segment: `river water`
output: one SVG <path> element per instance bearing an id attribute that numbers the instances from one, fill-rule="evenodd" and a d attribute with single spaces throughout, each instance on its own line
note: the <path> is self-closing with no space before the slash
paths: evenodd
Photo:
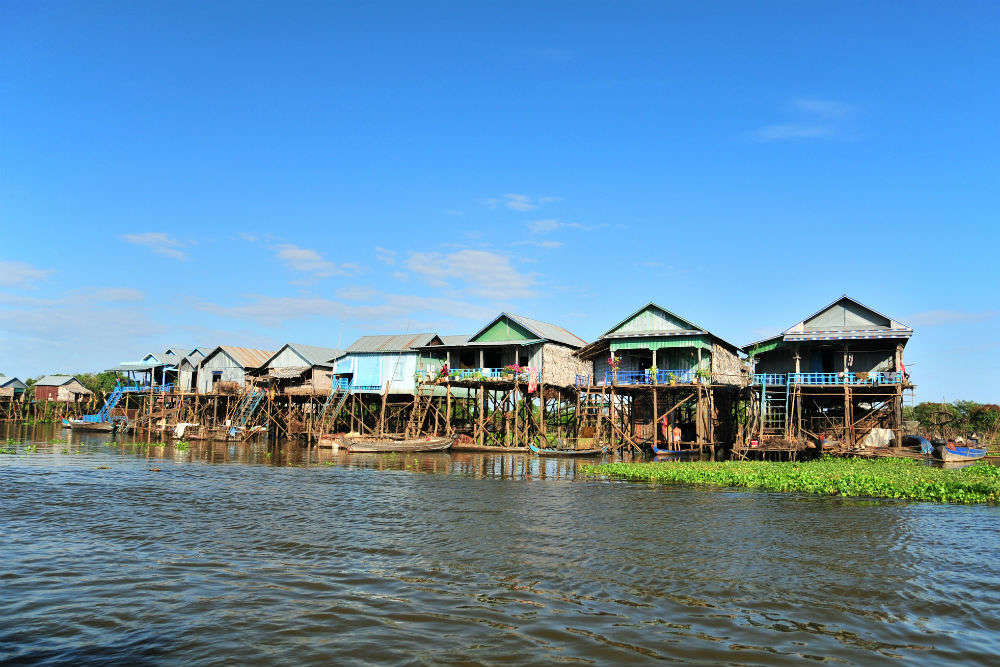
<path id="1" fill-rule="evenodd" d="M 576 461 L 478 454 L 345 455 L 294 447 L 191 443 L 190 450 L 137 446 L 50 430 L 0 433 L 17 453 L 0 455 L 0 662 L 59 664 L 364 664 L 590 663 L 791 664 L 810 660 L 846 664 L 996 664 L 1000 653 L 1000 507 L 911 504 L 640 484 L 583 478 Z"/>

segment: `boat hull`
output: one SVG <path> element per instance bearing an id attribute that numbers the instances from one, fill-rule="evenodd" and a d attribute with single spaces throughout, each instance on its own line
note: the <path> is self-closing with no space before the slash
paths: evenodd
<path id="1" fill-rule="evenodd" d="M 988 452 L 984 449 L 944 445 L 937 445 L 934 450 L 935 457 L 944 462 L 949 462 L 972 461 L 984 458 Z"/>
<path id="2" fill-rule="evenodd" d="M 101 432 L 110 432 L 115 428 L 111 422 L 87 422 L 70 418 L 69 423 L 69 427 L 74 430 Z"/>
<path id="3" fill-rule="evenodd" d="M 481 452 L 512 453 L 524 453 L 530 450 L 526 447 L 502 447 L 496 446 L 480 445 L 473 443 L 464 443 L 456 442 L 451 447 L 452 451 Z"/>
<path id="4" fill-rule="evenodd" d="M 604 447 L 595 449 L 578 450 L 568 449 L 557 449 L 539 448 L 533 444 L 529 444 L 529 448 L 534 454 L 542 456 L 580 457 L 591 456 L 600 456 L 608 453 L 608 448 Z"/>
<path id="5" fill-rule="evenodd" d="M 452 438 L 434 438 L 415 440 L 384 438 L 344 437 L 340 439 L 342 447 L 353 453 L 407 452 L 422 452 L 443 451 L 449 449 L 452 445 Z"/>

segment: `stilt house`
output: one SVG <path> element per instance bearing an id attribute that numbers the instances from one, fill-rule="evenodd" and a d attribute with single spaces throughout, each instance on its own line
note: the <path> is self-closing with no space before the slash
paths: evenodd
<path id="1" fill-rule="evenodd" d="M 276 387 L 284 393 L 308 394 L 315 393 L 328 394 L 332 386 L 333 371 L 336 360 L 344 356 L 344 352 L 338 349 L 293 343 L 286 343 L 277 352 L 253 373 L 260 381 Z"/>
<path id="2" fill-rule="evenodd" d="M 40 400 L 68 402 L 75 402 L 88 399 L 93 394 L 76 377 L 67 375 L 48 375 L 39 379 L 34 385 L 35 399 Z"/>
<path id="3" fill-rule="evenodd" d="M 388 387 L 388 394 L 414 394 L 417 376 L 435 372 L 444 364 L 444 354 L 438 354 L 437 350 L 442 344 L 441 338 L 433 333 L 412 333 L 410 334 L 376 335 L 362 336 L 351 344 L 342 354 L 335 358 L 334 373 L 356 392 L 382 393 Z"/>
<path id="4" fill-rule="evenodd" d="M 606 384 L 689 384 L 694 382 L 739 385 L 746 385 L 745 367 L 738 355 L 739 348 L 698 325 L 677 315 L 651 301 L 631 314 L 606 332 L 597 340 L 579 350 L 577 356 L 592 364 L 588 376 L 579 378 L 583 382 L 598 386 Z"/>
<path id="5" fill-rule="evenodd" d="M 903 360 L 903 349 L 913 333 L 912 328 L 845 295 L 777 335 L 745 346 L 753 368 L 753 403 L 757 420 L 756 428 L 747 435 L 761 446 L 769 439 L 830 444 L 849 449 L 872 444 L 884 444 L 891 435 L 898 443 L 901 438 L 902 390 L 912 387 Z"/>
<path id="6" fill-rule="evenodd" d="M 273 351 L 251 348 L 231 346 L 218 346 L 204 358 L 200 366 L 198 374 L 198 393 L 212 393 L 220 390 L 238 388 L 246 385 L 247 371 L 259 368 L 273 356 Z"/>
<path id="7" fill-rule="evenodd" d="M 441 338 L 439 344 L 424 349 L 443 356 L 452 377 L 457 380 L 483 378 L 499 378 L 511 368 L 532 369 L 538 381 L 550 386 L 571 386 L 579 374 L 586 372 L 589 364 L 574 356 L 574 352 L 586 345 L 585 341 L 562 327 L 522 316 L 504 312 L 493 319 L 471 336 L 449 336 Z"/>

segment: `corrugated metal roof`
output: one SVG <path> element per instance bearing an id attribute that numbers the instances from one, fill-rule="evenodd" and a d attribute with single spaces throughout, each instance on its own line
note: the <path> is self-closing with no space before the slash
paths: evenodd
<path id="1" fill-rule="evenodd" d="M 251 348 L 223 345 L 216 348 L 210 354 L 206 356 L 206 359 L 217 351 L 222 350 L 245 369 L 248 368 L 257 368 L 267 362 L 274 353 L 273 351 Z"/>
<path id="2" fill-rule="evenodd" d="M 36 381 L 35 386 L 60 386 L 77 379 L 73 376 L 67 375 L 46 375 Z"/>
<path id="3" fill-rule="evenodd" d="M 288 343 L 286 346 L 293 350 L 305 359 L 312 365 L 328 365 L 331 360 L 338 358 L 344 354 L 342 350 L 334 348 L 322 347 L 302 344 Z"/>
<path id="4" fill-rule="evenodd" d="M 913 334 L 913 329 L 905 324 L 867 306 L 845 294 L 843 294 L 832 302 L 780 333 L 776 335 L 747 344 L 745 348 L 749 349 L 769 342 L 776 339 L 793 340 L 792 336 L 802 336 L 801 332 L 794 331 L 797 327 L 814 318 L 843 301 L 847 301 L 880 317 L 890 322 L 890 326 L 885 330 L 889 333 L 882 337 L 891 338 L 908 338 Z M 846 327 L 842 330 L 845 332 L 840 338 L 854 338 L 858 337 L 846 332 L 864 331 L 864 327 Z M 837 339 L 832 333 L 826 339 Z"/>
<path id="5" fill-rule="evenodd" d="M 501 316 L 505 315 L 526 328 L 540 338 L 562 343 L 574 347 L 581 347 L 587 344 L 587 342 L 564 328 L 556 325 L 514 314 L 508 313 L 502 313 Z"/>
<path id="6" fill-rule="evenodd" d="M 5 375 L 0 375 L 0 387 L 8 387 L 14 385 L 18 386 L 22 388 L 26 388 L 26 384 L 20 380 L 16 377 L 9 377 Z"/>
<path id="7" fill-rule="evenodd" d="M 105 370 L 118 372 L 137 371 L 147 371 L 156 368 L 165 367 L 169 368 L 175 366 L 171 363 L 165 363 L 156 361 L 158 362 L 126 362 Z"/>
<path id="8" fill-rule="evenodd" d="M 370 336 L 363 336 L 358 339 L 347 348 L 346 353 L 371 352 L 397 352 L 412 351 L 416 348 L 427 345 L 437 334 L 431 333 L 417 333 L 413 334 L 405 334 Z"/>

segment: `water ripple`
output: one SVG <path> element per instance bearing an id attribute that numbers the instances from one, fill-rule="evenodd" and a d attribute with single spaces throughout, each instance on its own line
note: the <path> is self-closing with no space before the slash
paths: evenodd
<path id="1" fill-rule="evenodd" d="M 991 664 L 1000 652 L 1000 550 L 997 508 L 940 506 L 579 480 L 574 462 L 469 454 L 393 457 L 336 455 L 286 446 L 276 450 L 219 443 L 195 445 L 183 452 L 167 447 L 134 447 L 76 436 L 68 443 L 51 444 L 43 435 L 36 454 L 0 456 L 0 593 L 0 662 L 62 664 L 445 663 L 586 663 L 801 664 L 804 660 L 845 664 Z"/>

